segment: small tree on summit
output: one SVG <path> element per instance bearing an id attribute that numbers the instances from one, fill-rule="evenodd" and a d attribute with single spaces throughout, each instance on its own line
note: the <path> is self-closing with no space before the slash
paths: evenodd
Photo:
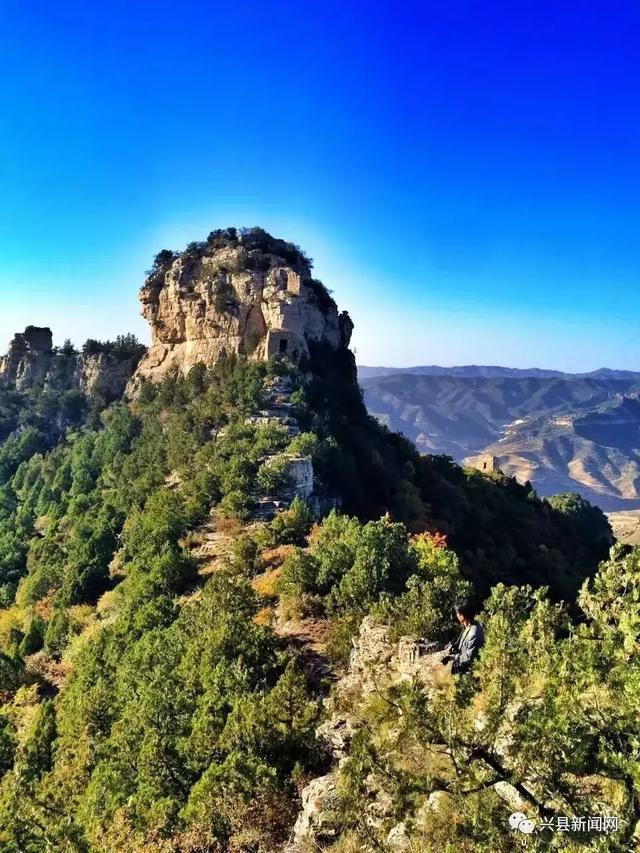
<path id="1" fill-rule="evenodd" d="M 177 257 L 177 253 L 172 250 L 167 249 L 163 249 L 154 257 L 151 269 L 147 271 L 147 275 L 152 275 L 155 273 L 165 270 L 173 261 Z"/>

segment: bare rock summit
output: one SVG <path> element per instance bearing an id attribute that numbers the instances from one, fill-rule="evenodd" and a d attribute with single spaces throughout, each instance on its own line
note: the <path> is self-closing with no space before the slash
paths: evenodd
<path id="1" fill-rule="evenodd" d="M 191 243 L 181 254 L 165 250 L 157 256 L 140 293 L 143 315 L 151 325 L 152 337 L 151 346 L 139 365 L 134 380 L 145 379 L 157 381 L 168 374 L 186 374 L 197 363 L 214 364 L 222 355 L 241 354 L 259 361 L 280 353 L 295 361 L 309 354 L 309 346 L 316 342 L 326 342 L 334 348 L 348 347 L 353 325 L 346 311 L 339 315 L 336 304 L 322 283 L 311 277 L 312 263 L 296 245 L 274 238 L 260 228 L 239 230 L 231 228 L 212 232 L 205 242 Z"/>

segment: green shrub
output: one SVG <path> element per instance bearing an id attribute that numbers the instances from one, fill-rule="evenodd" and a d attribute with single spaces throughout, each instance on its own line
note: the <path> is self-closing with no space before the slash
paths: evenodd
<path id="1" fill-rule="evenodd" d="M 231 564 L 232 569 L 247 577 L 252 578 L 259 572 L 259 547 L 257 541 L 252 537 L 248 535 L 243 535 L 236 540 L 233 545 Z"/>
<path id="2" fill-rule="evenodd" d="M 17 743 L 15 735 L 15 728 L 5 714 L 0 713 L 0 776 L 12 768 L 14 760 L 15 752 Z"/>
<path id="3" fill-rule="evenodd" d="M 252 506 L 252 500 L 246 493 L 236 490 L 230 492 L 223 497 L 217 508 L 219 515 L 224 518 L 235 518 L 241 520 L 245 520 L 250 517 Z"/>
<path id="4" fill-rule="evenodd" d="M 254 447 L 256 455 L 263 455 L 276 453 L 284 449 L 288 445 L 289 437 L 286 427 L 278 423 L 270 423 L 258 428 L 256 433 Z"/>
<path id="5" fill-rule="evenodd" d="M 287 555 L 283 563 L 278 588 L 281 595 L 288 597 L 297 597 L 304 593 L 315 592 L 317 588 L 318 563 L 314 556 L 300 549 L 296 549 Z"/>
<path id="6" fill-rule="evenodd" d="M 289 399 L 292 405 L 299 409 L 305 409 L 307 404 L 306 395 L 303 386 L 294 390 L 291 394 Z"/>
<path id="7" fill-rule="evenodd" d="M 21 642 L 19 648 L 21 656 L 26 656 L 34 653 L 43 648 L 46 629 L 46 623 L 37 615 L 32 618 L 26 633 Z"/>
<path id="8" fill-rule="evenodd" d="M 214 298 L 213 302 L 215 310 L 219 313 L 224 313 L 230 310 L 233 306 L 237 304 L 237 295 L 227 275 L 223 272 L 216 280 L 213 294 Z"/>
<path id="9" fill-rule="evenodd" d="M 411 546 L 416 558 L 417 570 L 407 581 L 407 590 L 400 596 L 386 598 L 376 609 L 381 619 L 390 625 L 392 635 L 396 638 L 404 634 L 427 638 L 431 640 L 449 640 L 458 627 L 454 613 L 455 601 L 471 594 L 471 584 L 462 578 L 457 555 L 446 547 L 446 539 L 438 534 L 424 534 L 413 539 Z"/>
<path id="10" fill-rule="evenodd" d="M 53 762 L 53 746 L 57 731 L 54 704 L 52 700 L 48 699 L 41 703 L 36 712 L 26 738 L 21 755 L 21 772 L 23 777 L 32 781 L 37 779 L 50 770 Z"/>
<path id="11" fill-rule="evenodd" d="M 89 339 L 83 344 L 82 351 L 83 355 L 98 355 L 103 354 L 112 356 L 118 360 L 123 360 L 131 358 L 140 358 L 146 350 L 146 347 L 140 343 L 135 335 L 129 333 L 124 335 L 118 335 L 114 341 L 101 341 L 94 339 Z"/>
<path id="12" fill-rule="evenodd" d="M 0 698 L 6 699 L 9 694 L 17 689 L 22 681 L 22 674 L 19 663 L 7 654 L 0 650 Z"/>
<path id="13" fill-rule="evenodd" d="M 313 515 L 307 504 L 297 495 L 288 509 L 277 515 L 271 523 L 270 528 L 274 545 L 290 544 L 299 545 L 304 543 L 313 522 Z"/>
<path id="14" fill-rule="evenodd" d="M 312 432 L 302 432 L 291 440 L 287 451 L 293 455 L 302 456 L 313 456 L 316 452 L 320 443 L 317 435 Z"/>
<path id="15" fill-rule="evenodd" d="M 70 626 L 68 612 L 66 608 L 56 608 L 48 624 L 44 640 L 44 647 L 46 652 L 52 655 L 59 657 L 64 649 L 68 639 Z"/>
<path id="16" fill-rule="evenodd" d="M 279 496 L 286 492 L 290 485 L 290 459 L 286 456 L 282 455 L 269 458 L 259 467 L 257 474 L 257 484 L 260 490 L 265 494 Z"/>
<path id="17" fill-rule="evenodd" d="M 353 647 L 353 639 L 357 635 L 361 621 L 361 616 L 353 612 L 348 612 L 332 620 L 326 644 L 327 653 L 334 662 L 344 665 L 348 663 Z"/>

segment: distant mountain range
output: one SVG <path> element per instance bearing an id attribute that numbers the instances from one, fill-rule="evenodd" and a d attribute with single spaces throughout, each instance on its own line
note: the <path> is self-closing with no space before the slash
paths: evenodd
<path id="1" fill-rule="evenodd" d="M 544 378 L 581 379 L 585 378 L 600 379 L 620 379 L 640 382 L 640 372 L 602 368 L 586 373 L 570 373 L 548 369 L 534 368 L 514 368 L 499 366 L 467 365 L 448 367 L 429 365 L 406 367 L 365 366 L 361 364 L 358 368 L 358 377 L 362 380 L 395 374 L 405 374 L 435 376 L 454 376 L 466 378 L 525 378 L 529 377 Z"/>
<path id="2" fill-rule="evenodd" d="M 423 453 L 445 453 L 462 462 L 482 452 L 496 456 L 499 468 L 523 481 L 530 480 L 540 494 L 547 495 L 563 491 L 576 491 L 608 511 L 640 508 L 640 373 L 606 368 L 586 374 L 572 374 L 536 369 L 527 370 L 501 367 L 468 366 L 449 368 L 425 366 L 412 368 L 359 368 L 359 377 L 369 411 L 388 426 L 407 435 Z"/>

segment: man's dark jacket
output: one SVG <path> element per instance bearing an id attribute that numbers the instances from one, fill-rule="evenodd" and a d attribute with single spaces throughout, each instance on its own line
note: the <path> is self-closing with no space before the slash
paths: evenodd
<path id="1" fill-rule="evenodd" d="M 484 644 L 484 631 L 481 625 L 474 621 L 472 624 L 463 630 L 453 646 L 454 652 L 452 671 L 454 673 L 459 673 L 467 671 L 478 654 L 480 649 Z"/>

